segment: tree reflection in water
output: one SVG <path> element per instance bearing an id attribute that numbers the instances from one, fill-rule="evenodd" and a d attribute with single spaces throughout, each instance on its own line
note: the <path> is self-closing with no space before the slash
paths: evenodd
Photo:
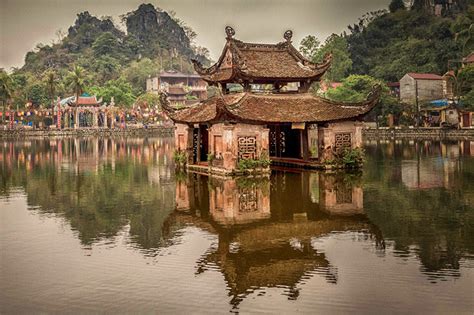
<path id="1" fill-rule="evenodd" d="M 289 299 L 296 299 L 302 284 L 310 277 L 321 275 L 330 283 L 338 283 L 337 265 L 331 264 L 325 252 L 316 250 L 313 242 L 319 238 L 341 233 L 355 233 L 369 240 L 378 253 L 383 256 L 387 245 L 393 248 L 395 255 L 402 257 L 417 256 L 422 264 L 422 272 L 435 281 L 441 277 L 459 277 L 460 266 L 474 254 L 474 158 L 474 146 L 469 142 L 416 142 L 412 143 L 396 142 L 370 143 L 366 146 L 367 162 L 363 174 L 274 171 L 268 179 L 218 179 L 196 174 L 175 174 L 172 159 L 172 139 L 146 138 L 136 139 L 114 138 L 62 138 L 49 140 L 0 141 L 0 196 L 5 200 L 18 189 L 25 190 L 29 207 L 43 215 L 54 215 L 65 219 L 86 247 L 96 242 L 112 239 L 121 231 L 128 227 L 130 244 L 149 256 L 159 255 L 162 248 L 173 244 L 183 227 L 192 225 L 216 235 L 219 241 L 197 261 L 196 274 L 203 274 L 209 269 L 219 270 L 225 277 L 233 305 L 237 306 L 244 297 L 259 288 L 285 287 Z"/>

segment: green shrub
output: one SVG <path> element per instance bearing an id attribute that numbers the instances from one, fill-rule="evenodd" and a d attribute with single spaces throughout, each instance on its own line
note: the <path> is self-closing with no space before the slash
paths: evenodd
<path id="1" fill-rule="evenodd" d="M 336 153 L 335 154 L 335 164 L 342 166 L 346 168 L 357 168 L 361 166 L 364 162 L 364 158 L 365 154 L 363 149 L 361 148 L 346 148 Z"/>
<path id="2" fill-rule="evenodd" d="M 185 152 L 177 150 L 178 151 L 175 151 L 173 155 L 173 159 L 177 167 L 182 167 L 186 165 L 187 161 L 187 156 Z"/>
<path id="3" fill-rule="evenodd" d="M 215 155 L 212 153 L 208 153 L 207 156 L 207 162 L 208 160 L 209 164 L 213 164 L 212 163 L 215 158 Z"/>
<path id="4" fill-rule="evenodd" d="M 238 166 L 239 170 L 243 171 L 245 170 L 249 170 L 257 168 L 259 163 L 258 160 L 250 159 L 242 159 L 238 161 Z"/>

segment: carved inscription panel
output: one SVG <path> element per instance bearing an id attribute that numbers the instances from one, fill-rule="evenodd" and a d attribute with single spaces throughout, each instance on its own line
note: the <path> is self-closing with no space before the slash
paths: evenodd
<path id="1" fill-rule="evenodd" d="M 257 159 L 257 144 L 256 137 L 252 136 L 247 136 L 249 137 L 238 137 L 238 156 L 239 160 L 242 159 Z"/>
<path id="2" fill-rule="evenodd" d="M 351 148 L 352 144 L 352 137 L 351 133 L 337 133 L 335 136 L 335 146 L 336 150 L 341 150 L 345 148 Z"/>

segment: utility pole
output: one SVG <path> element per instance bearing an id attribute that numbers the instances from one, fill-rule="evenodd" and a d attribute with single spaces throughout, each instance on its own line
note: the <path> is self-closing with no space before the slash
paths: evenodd
<path id="1" fill-rule="evenodd" d="M 415 80 L 415 97 L 416 115 L 416 127 L 419 127 L 419 118 L 420 120 L 419 113 L 419 108 L 418 91 L 418 82 L 416 78 Z"/>

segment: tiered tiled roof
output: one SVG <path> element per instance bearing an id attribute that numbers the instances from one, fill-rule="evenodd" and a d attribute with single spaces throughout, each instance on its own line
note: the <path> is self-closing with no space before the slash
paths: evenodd
<path id="1" fill-rule="evenodd" d="M 369 95 L 366 101 L 358 103 L 339 103 L 307 93 L 295 94 L 258 94 L 247 92 L 222 95 L 217 96 L 194 106 L 179 110 L 172 109 L 165 100 L 162 105 L 172 120 L 183 123 L 197 123 L 227 121 L 243 122 L 259 124 L 289 122 L 293 123 L 310 122 L 323 122 L 357 118 L 369 112 L 378 102 L 382 88 L 377 85 Z"/>
<path id="2" fill-rule="evenodd" d="M 206 81 L 212 84 L 220 83 L 239 82 L 259 83 L 280 82 L 313 81 L 317 80 L 329 69 L 331 62 L 331 55 L 325 56 L 323 62 L 319 64 L 313 63 L 300 54 L 298 51 L 291 43 L 292 31 L 287 31 L 284 36 L 286 41 L 275 44 L 262 44 L 248 43 L 232 38 L 235 33 L 232 28 L 226 27 L 227 38 L 227 42 L 221 55 L 217 63 L 208 68 L 203 68 L 201 64 L 195 60 L 193 61 L 196 72 Z"/>

